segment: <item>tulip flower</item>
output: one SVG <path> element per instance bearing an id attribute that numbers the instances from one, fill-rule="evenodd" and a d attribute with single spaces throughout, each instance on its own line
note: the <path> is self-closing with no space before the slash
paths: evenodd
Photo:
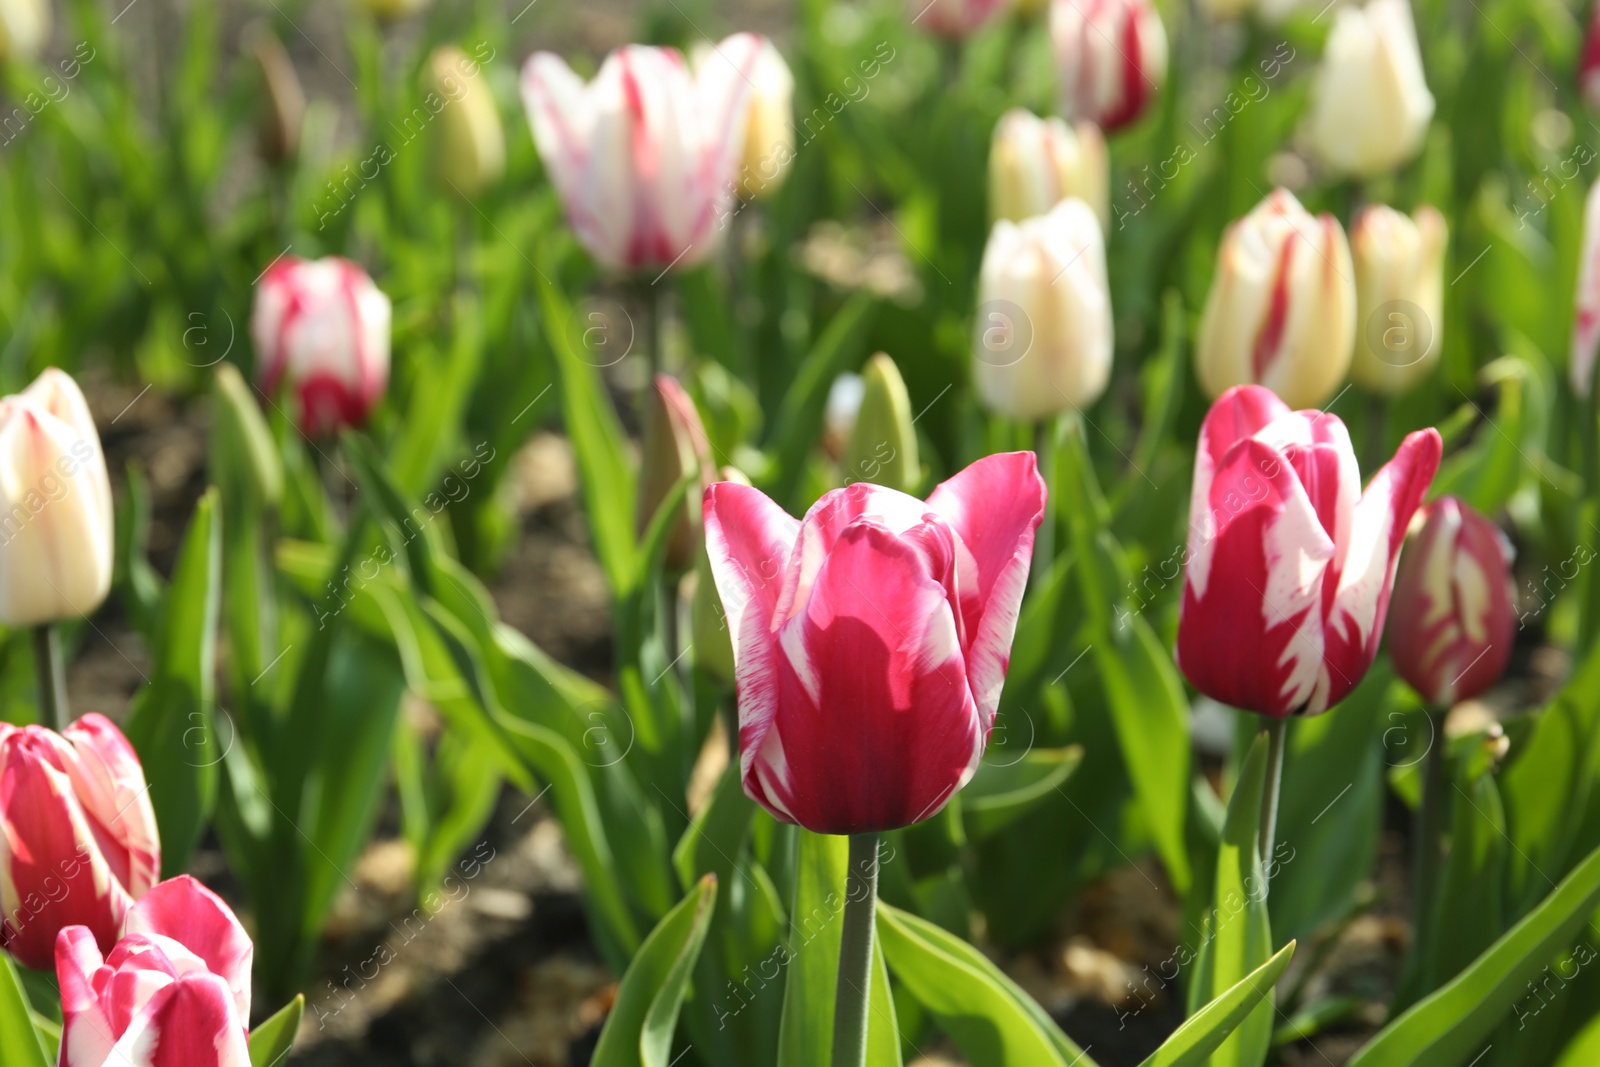
<path id="1" fill-rule="evenodd" d="M 260 362 L 260 387 L 270 397 L 282 381 L 296 393 L 299 425 L 307 434 L 316 435 L 363 423 L 386 389 L 389 374 L 391 303 L 359 266 L 345 258 L 332 257 L 311 261 L 286 256 L 270 266 L 258 283 L 250 328 Z"/>
<path id="2" fill-rule="evenodd" d="M 1165 80 L 1169 48 L 1162 20 L 1150 0 L 1053 0 L 1050 19 L 1063 114 L 1073 120 L 1089 120 L 1110 132 L 1137 119 Z"/>
<path id="3" fill-rule="evenodd" d="M 981 400 L 991 410 L 1019 420 L 1032 420 L 1093 404 L 1107 386 L 1112 356 L 1112 320 L 1103 241 L 1098 220 L 1084 200 L 1065 200 L 1047 215 L 1016 224 L 1002 220 L 993 227 L 980 272 L 974 346 L 975 383 Z"/>
<path id="4" fill-rule="evenodd" d="M 661 504 L 685 475 L 698 474 L 676 520 L 665 551 L 668 567 L 678 569 L 691 565 L 703 533 L 699 507 L 692 503 L 699 500 L 705 486 L 715 480 L 716 469 L 703 423 L 692 399 L 674 378 L 657 374 L 646 413 L 642 454 L 638 523 L 641 534 L 649 526 Z"/>
<path id="5" fill-rule="evenodd" d="M 431 88 L 445 103 L 439 115 L 441 126 L 439 173 L 455 189 L 466 195 L 478 193 L 499 181 L 505 167 L 505 137 L 492 91 L 481 76 L 481 66 L 454 45 L 444 45 L 434 51 L 429 62 Z"/>
<path id="6" fill-rule="evenodd" d="M 1600 110 L 1600 6 L 1596 6 L 1592 12 L 1585 38 L 1581 57 L 1579 73 L 1580 91 L 1585 102 L 1591 109 Z"/>
<path id="7" fill-rule="evenodd" d="M 1315 81 L 1309 131 L 1312 143 L 1321 159 L 1337 172 L 1364 178 L 1386 173 L 1418 154 L 1436 105 L 1425 81 L 1409 0 L 1371 0 L 1364 9 L 1344 6 L 1338 10 Z"/>
<path id="8" fill-rule="evenodd" d="M 975 772 L 993 723 L 1046 491 L 1031 453 L 1011 453 L 981 459 L 935 489 L 926 503 L 891 489 L 860 482 L 826 493 L 798 523 L 758 490 L 726 481 L 707 487 L 704 506 L 708 553 L 733 642 L 739 705 L 741 769 L 745 792 L 777 818 L 820 833 L 865 834 L 908 825 L 936 814 Z"/>
<path id="9" fill-rule="evenodd" d="M 1317 411 L 1294 411 L 1265 388 L 1249 385 L 1230 389 L 1214 403 L 1201 428 L 1192 493 L 1187 562 L 1177 641 L 1178 665 L 1199 691 L 1225 704 L 1275 718 L 1321 713 L 1345 697 L 1365 675 L 1376 654 L 1404 532 L 1438 468 L 1442 440 L 1434 428 L 1411 433 L 1362 493 L 1356 459 L 1345 427 L 1337 417 Z"/>
<path id="10" fill-rule="evenodd" d="M 63 929 L 54 948 L 63 1015 L 59 1067 L 247 1067 L 251 1063 L 248 1040 L 253 944 L 232 911 L 221 899 L 187 874 L 155 886 L 128 914 L 126 935 L 107 953 L 90 931 L 80 926 Z"/>
<path id="11" fill-rule="evenodd" d="M 1442 214 L 1425 204 L 1411 218 L 1384 205 L 1369 205 L 1358 214 L 1350 232 L 1357 297 L 1357 327 L 1351 377 L 1359 384 L 1382 393 L 1397 394 L 1410 390 L 1431 372 L 1440 355 L 1443 320 L 1444 261 L 1449 229 Z"/>
<path id="12" fill-rule="evenodd" d="M 681 53 L 671 49 L 632 45 L 611 53 L 592 82 L 585 84 L 560 57 L 546 51 L 532 55 L 523 68 L 522 93 L 539 153 L 564 204 L 570 224 L 592 256 L 613 271 L 657 271 L 699 265 L 720 247 L 735 195 L 738 165 L 743 156 L 751 86 L 766 42 L 755 34 L 736 34 L 715 47 L 715 59 L 691 73 Z"/>
<path id="13" fill-rule="evenodd" d="M 950 39 L 959 39 L 971 35 L 1011 5 L 1014 0 L 907 0 L 913 23 L 931 33 Z"/>
<path id="14" fill-rule="evenodd" d="M 21 393 L 0 399 L 0 622 L 12 627 L 39 626 L 61 619 L 90 616 L 109 592 L 113 565 L 113 512 L 109 479 L 97 431 L 83 395 L 70 375 L 51 367 Z"/>
<path id="15" fill-rule="evenodd" d="M 1398 673 L 1434 707 L 1443 709 L 1488 690 L 1504 673 L 1513 646 L 1515 615 L 1511 545 L 1498 527 L 1458 498 L 1445 496 L 1421 509 L 1396 576 L 1388 636 L 1389 649 Z"/>
<path id="16" fill-rule="evenodd" d="M 794 77 L 782 55 L 770 41 L 764 41 L 753 74 L 749 114 L 744 143 L 743 162 L 739 172 L 739 195 L 747 199 L 764 199 L 776 193 L 783 183 L 795 152 L 795 123 L 793 109 Z M 713 55 L 705 61 L 722 62 L 721 58 Z"/>
<path id="17" fill-rule="evenodd" d="M 1197 343 L 1196 371 L 1203 390 L 1214 399 L 1233 386 L 1249 383 L 1265 385 L 1291 405 L 1306 407 L 1321 405 L 1334 395 L 1349 370 L 1354 339 L 1356 295 L 1350 251 L 1342 228 L 1332 215 L 1311 216 L 1288 190 L 1278 189 L 1224 233 Z"/>
<path id="18" fill-rule="evenodd" d="M 1573 336 L 1569 367 L 1573 389 L 1579 397 L 1587 399 L 1591 393 L 1596 353 L 1600 346 L 1600 181 L 1590 188 L 1586 198 L 1574 318 Z"/>
<path id="19" fill-rule="evenodd" d="M 393 20 L 417 14 L 430 5 L 431 0 L 361 0 L 361 6 L 373 17 L 383 20 Z"/>
<path id="20" fill-rule="evenodd" d="M 69 926 L 83 926 L 95 942 L 108 951 L 121 932 L 130 907 L 156 883 L 160 867 L 159 836 L 142 769 L 131 746 L 116 727 L 102 716 L 90 713 L 59 734 L 39 726 L 16 727 L 0 722 L 0 927 L 0 944 L 27 967 L 49 968 L 58 932 Z"/>
<path id="21" fill-rule="evenodd" d="M 0 0 L 0 60 L 32 57 L 38 53 L 49 39 L 51 27 L 51 13 L 48 0 Z"/>
<path id="22" fill-rule="evenodd" d="M 1058 118 L 1042 119 L 1019 107 L 1006 113 L 996 127 L 989 155 L 989 191 L 992 222 L 1005 219 L 1017 222 L 1047 213 L 1064 199 L 1078 196 L 1093 207 L 1103 231 L 1109 223 L 1109 162 L 1103 137 L 1095 124 L 1081 121 L 1074 128 Z"/>

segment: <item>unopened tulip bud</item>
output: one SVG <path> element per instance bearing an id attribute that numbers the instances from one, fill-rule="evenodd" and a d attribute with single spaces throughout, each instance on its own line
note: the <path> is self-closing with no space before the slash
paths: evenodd
<path id="1" fill-rule="evenodd" d="M 299 426 L 309 435 L 326 434 L 345 426 L 361 426 L 386 389 L 389 375 L 391 303 L 357 264 L 337 256 L 311 261 L 286 256 L 273 263 L 258 282 L 251 323 L 262 391 L 271 396 L 282 382 L 297 398 Z"/>
<path id="2" fill-rule="evenodd" d="M 996 127 L 990 150 L 989 169 L 991 221 L 1006 219 L 1016 222 L 1047 213 L 1065 198 L 1078 197 L 1091 205 L 1105 230 L 1109 223 L 1109 161 L 1100 128 L 1086 121 L 1070 127 L 1060 118 L 1042 119 L 1019 107 L 1006 113 Z"/>
<path id="3" fill-rule="evenodd" d="M 23 392 L 0 400 L 0 623 L 15 627 L 42 625 L 60 619 L 87 617 L 99 607 L 109 592 L 113 561 L 113 513 L 109 478 L 96 428 L 83 396 L 70 375 L 50 367 Z"/>
<path id="4" fill-rule="evenodd" d="M 1092 121 L 1109 132 L 1137 120 L 1165 80 L 1168 60 L 1168 41 L 1158 13 L 1150 0 L 1052 0 L 1051 27 L 1063 114 L 1070 119 Z"/>
<path id="5" fill-rule="evenodd" d="M 725 685 L 732 686 L 735 682 L 735 666 L 731 635 L 719 596 L 708 553 L 703 541 L 696 565 L 696 582 L 691 610 L 694 648 L 697 663 Z M 725 465 L 718 473 L 718 481 L 749 487 L 751 483 L 741 470 Z"/>
<path id="6" fill-rule="evenodd" d="M 698 475 L 689 488 L 667 543 L 666 564 L 675 571 L 691 565 L 701 540 L 702 525 L 698 503 L 706 485 L 715 479 L 715 468 L 707 435 L 694 401 L 673 377 L 657 374 L 649 399 L 643 435 L 638 524 L 641 533 L 648 527 L 673 488 L 687 475 Z"/>
<path id="7" fill-rule="evenodd" d="M 1338 10 L 1316 78 L 1309 136 L 1321 159 L 1337 172 L 1360 177 L 1378 176 L 1410 160 L 1419 152 L 1436 105 L 1425 81 L 1409 0 L 1371 0 L 1365 8 L 1343 7 Z"/>
<path id="8" fill-rule="evenodd" d="M 1387 642 L 1398 674 L 1433 706 L 1445 708 L 1485 692 L 1503 675 L 1513 648 L 1516 617 L 1509 542 L 1499 528 L 1460 499 L 1446 495 L 1418 512 L 1396 575 Z"/>
<path id="9" fill-rule="evenodd" d="M 1223 237 L 1197 343 L 1196 368 L 1200 384 L 1209 397 L 1217 397 L 1232 386 L 1250 383 L 1264 385 L 1292 406 L 1313 408 L 1329 400 L 1346 377 L 1351 362 L 1355 328 L 1356 292 L 1350 250 L 1342 227 L 1332 215 L 1311 216 L 1288 190 L 1277 189 L 1248 215 L 1232 223 Z"/>
<path id="10" fill-rule="evenodd" d="M 1577 396 L 1587 399 L 1591 393 L 1597 351 L 1600 347 L 1600 181 L 1590 188 L 1586 197 L 1569 369 L 1572 384 Z"/>
<path id="11" fill-rule="evenodd" d="M 1357 293 L 1357 330 L 1351 376 L 1361 386 L 1391 395 L 1407 392 L 1430 373 L 1440 357 L 1443 320 L 1444 263 L 1449 231 L 1442 213 L 1425 204 L 1411 217 L 1381 204 L 1364 207 L 1355 220 L 1350 237 Z"/>
<path id="12" fill-rule="evenodd" d="M 245 482 L 243 486 L 258 507 L 269 510 L 277 507 L 282 498 L 283 476 L 281 457 L 266 420 L 249 386 L 233 364 L 225 362 L 218 366 L 212 396 L 212 430 L 218 452 L 227 455 L 227 479 Z M 213 482 L 227 486 L 221 472 L 213 472 Z"/>
<path id="13" fill-rule="evenodd" d="M 1013 0 L 906 0 L 914 24 L 925 31 L 949 39 L 961 39 L 975 32 L 1010 6 Z"/>
<path id="14" fill-rule="evenodd" d="M 148 789 L 137 755 L 118 729 L 102 716 L 90 713 L 59 733 L 37 726 L 19 728 L 0 722 L 0 914 L 0 945 L 29 968 L 49 969 L 59 933 L 67 927 L 82 926 L 103 950 L 109 950 L 120 935 L 130 906 L 158 881 L 160 865 L 159 838 Z"/>
<path id="15" fill-rule="evenodd" d="M 37 54 L 49 39 L 52 19 L 48 0 L 0 0 L 0 61 L 16 58 L 28 58 Z"/>
<path id="16" fill-rule="evenodd" d="M 980 399 L 990 410 L 1017 420 L 1033 420 L 1092 405 L 1105 389 L 1109 377 L 1113 346 L 1112 318 L 1102 234 L 1093 210 L 1081 199 L 1067 199 L 1047 214 L 1018 224 L 1002 220 L 992 229 L 980 272 L 974 343 L 975 382 Z"/>
<path id="17" fill-rule="evenodd" d="M 1593 110 L 1600 110 L 1600 6 L 1596 6 L 1593 10 L 1584 42 L 1579 71 L 1580 90 L 1585 103 Z"/>
<path id="18" fill-rule="evenodd" d="M 259 140 L 263 157 L 270 162 L 283 162 L 297 157 L 306 109 L 306 97 L 292 62 L 282 43 L 264 23 L 253 23 L 246 29 L 246 43 L 254 55 L 260 71 L 264 97 L 260 119 Z"/>
<path id="19" fill-rule="evenodd" d="M 746 199 L 763 199 L 775 194 L 784 182 L 795 152 L 795 125 L 793 109 L 794 77 L 782 55 L 771 41 L 765 41 L 753 73 L 749 117 L 744 144 L 743 162 L 739 174 L 740 196 Z"/>
<path id="20" fill-rule="evenodd" d="M 497 107 L 479 64 L 452 44 L 436 48 L 429 62 L 432 89 L 446 102 L 440 115 L 439 172 L 443 179 L 464 195 L 473 195 L 499 182 L 505 167 L 505 138 Z"/>
<path id="21" fill-rule="evenodd" d="M 843 475 L 846 482 L 865 481 L 910 493 L 915 491 L 921 478 L 917 441 L 909 397 L 903 380 L 893 359 L 880 352 L 870 359 L 863 373 L 864 387 L 863 399 L 843 456 Z"/>

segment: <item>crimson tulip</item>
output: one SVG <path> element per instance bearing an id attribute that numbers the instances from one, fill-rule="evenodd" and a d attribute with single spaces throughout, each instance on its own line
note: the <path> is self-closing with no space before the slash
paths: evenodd
<path id="1" fill-rule="evenodd" d="M 154 887 L 128 914 L 126 934 L 105 957 L 94 935 L 83 926 L 62 929 L 54 949 L 63 1015 L 60 1067 L 249 1067 L 248 1026 L 253 945 L 229 906 L 203 885 L 185 874 Z"/>
<path id="2" fill-rule="evenodd" d="M 756 489 L 726 481 L 709 486 L 703 498 L 707 547 L 733 641 L 739 704 L 741 768 L 745 792 L 779 819 L 825 834 L 860 834 L 906 826 L 935 814 L 973 776 L 994 720 L 1046 492 L 1032 453 L 1010 453 L 981 459 L 935 489 L 927 501 L 865 482 L 828 492 L 798 522 Z"/>
<path id="3" fill-rule="evenodd" d="M 1215 401 L 1201 428 L 1192 493 L 1187 561 L 1177 643 L 1178 665 L 1200 692 L 1226 704 L 1277 718 L 1321 713 L 1346 696 L 1365 675 L 1376 654 L 1404 532 L 1437 471 L 1443 444 L 1433 428 L 1411 433 L 1362 493 L 1356 458 L 1343 422 L 1325 411 L 1293 411 L 1265 387 L 1246 385 L 1227 390 Z"/>
<path id="4" fill-rule="evenodd" d="M 1397 572 L 1387 644 L 1399 675 L 1435 707 L 1444 708 L 1485 691 L 1503 675 L 1513 646 L 1516 619 L 1510 545 L 1500 528 L 1460 499 L 1447 496 L 1430 503 L 1418 513 L 1419 523 Z"/>

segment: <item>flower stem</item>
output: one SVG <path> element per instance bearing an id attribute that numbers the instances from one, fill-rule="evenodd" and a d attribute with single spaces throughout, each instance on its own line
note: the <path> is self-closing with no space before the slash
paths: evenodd
<path id="1" fill-rule="evenodd" d="M 866 1061 L 867 1016 L 870 996 L 871 971 L 878 876 L 879 835 L 875 832 L 851 835 L 849 839 L 849 861 L 835 1009 L 832 1067 L 863 1067 Z"/>
<path id="2" fill-rule="evenodd" d="M 1035 550 L 1029 577 L 1030 586 L 1036 590 L 1046 582 L 1054 562 L 1056 533 L 1055 509 L 1058 499 L 1058 486 L 1059 442 L 1061 435 L 1061 421 L 1047 418 L 1039 421 L 1034 428 L 1036 459 L 1040 476 L 1047 488 L 1047 498 L 1044 518 L 1035 534 Z"/>
<path id="3" fill-rule="evenodd" d="M 1287 718 L 1270 717 L 1266 719 L 1263 731 L 1268 739 L 1268 767 L 1261 808 L 1259 839 L 1260 854 L 1264 869 L 1264 877 L 1275 846 L 1275 835 L 1283 767 Z"/>
<path id="4" fill-rule="evenodd" d="M 1415 828 L 1415 886 L 1413 892 L 1413 954 L 1424 961 L 1433 949 L 1427 932 L 1429 920 L 1435 909 L 1433 899 L 1441 855 L 1442 821 L 1445 782 L 1442 738 L 1443 734 L 1444 713 L 1443 709 L 1430 708 L 1428 713 L 1433 728 L 1422 764 L 1422 789 Z"/>
<path id="5" fill-rule="evenodd" d="M 36 627 L 33 631 L 38 698 L 42 723 L 49 728 L 59 732 L 69 723 L 70 719 L 63 658 L 58 631 L 53 624 L 47 623 Z"/>

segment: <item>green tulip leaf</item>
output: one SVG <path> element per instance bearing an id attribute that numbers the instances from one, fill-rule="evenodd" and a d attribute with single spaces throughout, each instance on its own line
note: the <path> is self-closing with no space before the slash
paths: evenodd
<path id="1" fill-rule="evenodd" d="M 1200 1067 L 1208 1062 L 1212 1054 L 1252 1013 L 1270 994 L 1294 955 L 1295 943 L 1291 941 L 1263 964 L 1188 1018 L 1155 1052 L 1141 1063 L 1140 1067 Z"/>
<path id="2" fill-rule="evenodd" d="M 249 1036 L 249 1046 L 251 1067 L 281 1067 L 290 1052 L 303 1015 L 305 999 L 301 993 L 268 1019 L 251 1030 Z"/>
<path id="3" fill-rule="evenodd" d="M 22 985 L 16 965 L 9 956 L 0 952 L 0 1062 L 9 1067 L 51 1067 L 45 1046 L 34 1024 L 28 999 Z"/>

